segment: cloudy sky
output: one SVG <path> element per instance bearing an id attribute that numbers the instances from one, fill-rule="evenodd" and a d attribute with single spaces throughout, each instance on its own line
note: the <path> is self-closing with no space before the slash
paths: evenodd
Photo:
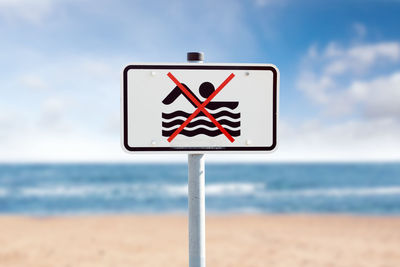
<path id="1" fill-rule="evenodd" d="M 367 161 L 400 160 L 400 1 L 380 0 L 315 1 L 271 0 L 144 1 L 68 0 L 0 0 L 0 162 L 48 161 L 119 161 L 186 160 L 186 155 L 126 155 L 120 147 L 120 77 L 123 66 L 133 62 L 186 62 L 186 51 L 205 51 L 206 62 L 241 63 L 273 63 L 279 67 L 281 75 L 279 143 L 277 152 L 264 155 L 210 155 L 209 160 L 280 161 Z"/>

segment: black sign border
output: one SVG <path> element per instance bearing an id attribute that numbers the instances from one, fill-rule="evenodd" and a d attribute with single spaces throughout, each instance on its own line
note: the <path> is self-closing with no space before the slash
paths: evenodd
<path id="1" fill-rule="evenodd" d="M 123 72 L 123 143 L 125 150 L 133 152 L 166 152 L 183 151 L 187 152 L 206 151 L 214 152 L 219 151 L 273 151 L 277 145 L 277 89 L 278 75 L 277 71 L 273 66 L 251 65 L 232 66 L 228 65 L 204 65 L 200 64 L 198 65 L 128 65 Z M 262 70 L 271 71 L 273 74 L 273 142 L 271 146 L 253 147 L 249 147 L 245 146 L 241 147 L 131 147 L 128 143 L 128 71 L 134 69 L 175 69 L 179 70 L 183 69 L 200 70 Z"/>

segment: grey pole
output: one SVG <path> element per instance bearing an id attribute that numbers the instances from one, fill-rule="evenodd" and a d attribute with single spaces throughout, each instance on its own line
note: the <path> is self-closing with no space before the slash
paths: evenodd
<path id="1" fill-rule="evenodd" d="M 189 221 L 189 267 L 206 267 L 205 260 L 205 167 L 204 154 L 188 154 L 188 199 Z M 186 54 L 188 62 L 197 63 L 203 63 L 204 57 L 203 53 L 195 52 L 190 52 Z"/>

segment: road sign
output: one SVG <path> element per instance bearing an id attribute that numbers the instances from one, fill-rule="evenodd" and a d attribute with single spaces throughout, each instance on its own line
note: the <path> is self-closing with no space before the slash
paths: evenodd
<path id="1" fill-rule="evenodd" d="M 191 152 L 243 151 L 262 152 L 274 150 L 277 143 L 277 121 L 279 81 L 279 71 L 275 66 L 263 64 L 190 64 L 138 64 L 128 65 L 123 72 L 122 113 L 123 117 L 122 126 L 122 133 L 123 147 L 130 152 Z"/>

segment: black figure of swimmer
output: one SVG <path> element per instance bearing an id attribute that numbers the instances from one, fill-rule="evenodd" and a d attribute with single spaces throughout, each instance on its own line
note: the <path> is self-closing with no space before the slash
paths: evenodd
<path id="1" fill-rule="evenodd" d="M 184 93 L 182 91 L 177 85 L 167 96 L 162 102 L 163 104 L 168 105 L 172 103 L 181 95 L 182 95 L 196 108 L 197 108 L 196 104 Z M 219 108 L 224 107 L 228 108 L 232 110 L 236 108 L 238 106 L 238 102 L 236 101 L 212 101 L 207 104 L 206 108 L 211 110 L 215 110 Z M 202 97 L 207 99 L 215 90 L 215 88 L 212 83 L 208 82 L 205 82 L 201 84 L 199 88 L 199 92 Z M 198 102 L 203 103 L 183 82 L 182 84 L 192 95 Z"/>

